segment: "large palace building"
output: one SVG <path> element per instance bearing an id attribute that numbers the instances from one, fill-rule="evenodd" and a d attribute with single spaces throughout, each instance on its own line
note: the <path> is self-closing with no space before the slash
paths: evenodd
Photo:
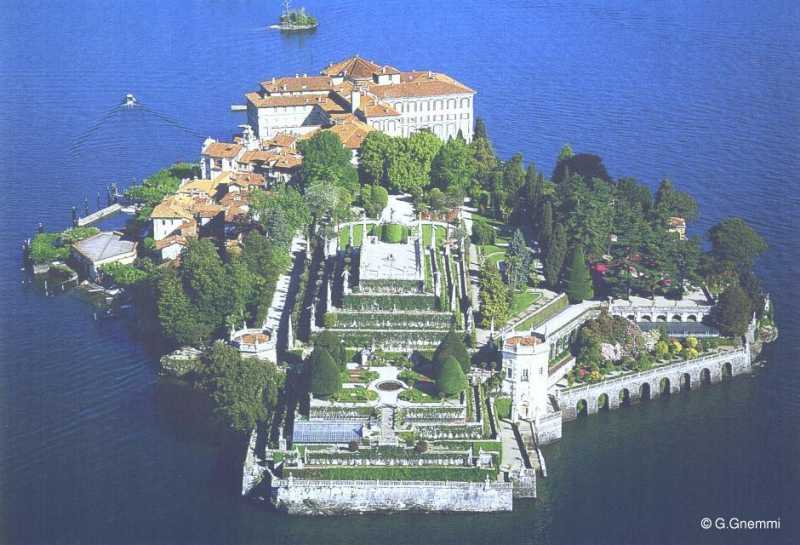
<path id="1" fill-rule="evenodd" d="M 355 56 L 324 68 L 320 75 L 303 75 L 275 78 L 261 83 L 260 90 L 246 94 L 248 123 L 259 138 L 271 138 L 280 133 L 305 134 L 346 122 L 359 122 L 393 136 L 407 136 L 416 131 L 428 129 L 444 140 L 456 136 L 460 131 L 465 139 L 471 140 L 473 132 L 473 104 L 475 91 L 446 75 L 430 71 L 402 71 L 392 66 L 380 64 Z"/>

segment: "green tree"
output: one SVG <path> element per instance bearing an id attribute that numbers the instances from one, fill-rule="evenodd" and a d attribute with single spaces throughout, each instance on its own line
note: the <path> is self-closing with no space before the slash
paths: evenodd
<path id="1" fill-rule="evenodd" d="M 558 287 L 561 271 L 564 265 L 567 251 L 567 238 L 564 226 L 559 222 L 553 230 L 552 240 L 548 244 L 545 250 L 543 268 L 545 279 L 549 287 L 555 291 Z"/>
<path id="2" fill-rule="evenodd" d="M 739 286 L 734 284 L 725 289 L 720 295 L 717 304 L 713 309 L 712 316 L 714 322 L 724 336 L 740 336 L 744 335 L 750 322 L 752 315 L 752 302 L 745 291 Z"/>
<path id="3" fill-rule="evenodd" d="M 307 188 L 305 195 L 307 205 L 313 216 L 315 221 L 325 226 L 329 226 L 340 223 L 347 220 L 351 214 L 352 195 L 344 188 L 328 182 L 318 181 Z"/>
<path id="4" fill-rule="evenodd" d="M 205 359 L 203 383 L 214 404 L 215 412 L 231 429 L 241 432 L 247 432 L 254 428 L 257 424 L 268 420 L 278 403 L 279 393 L 283 383 L 283 376 L 273 363 L 251 358 L 242 358 L 238 350 L 218 341 L 211 348 Z"/>
<path id="5" fill-rule="evenodd" d="M 499 327 L 505 324 L 509 317 L 511 296 L 508 286 L 504 283 L 496 266 L 492 265 L 485 261 L 481 267 L 479 275 L 480 301 L 481 299 L 480 311 L 482 326 L 487 329 L 494 322 L 495 327 Z"/>
<path id="6" fill-rule="evenodd" d="M 290 237 L 298 230 L 309 224 L 311 220 L 311 214 L 304 198 L 296 189 L 288 186 L 281 186 L 270 192 L 252 192 L 251 197 L 251 209 L 250 213 L 253 218 L 257 219 L 271 238 L 277 238 L 272 235 L 277 227 L 287 227 Z"/>
<path id="7" fill-rule="evenodd" d="M 305 189 L 317 182 L 329 182 L 346 190 L 351 194 L 357 192 L 359 187 L 358 174 L 351 162 L 352 156 L 351 152 L 343 146 L 341 141 L 335 133 L 328 131 L 321 131 L 309 139 L 300 141 L 297 145 L 299 151 L 303 157 L 300 175 L 302 185 Z"/>
<path id="8" fill-rule="evenodd" d="M 197 239 L 189 241 L 182 258 L 180 272 L 186 294 L 197 308 L 198 312 L 216 327 L 222 326 L 226 318 L 233 310 L 233 303 L 230 298 L 230 293 L 225 281 L 225 267 L 214 244 L 208 239 Z"/>
<path id="9" fill-rule="evenodd" d="M 210 338 L 215 327 L 192 303 L 185 293 L 182 285 L 176 273 L 170 270 L 163 273 L 158 280 L 156 289 L 158 318 L 165 337 L 178 345 L 198 346 L 206 342 Z"/>
<path id="10" fill-rule="evenodd" d="M 445 191 L 453 187 L 465 190 L 471 185 L 475 172 L 474 159 L 467 144 L 461 139 L 455 138 L 447 141 L 439 150 L 431 165 L 431 181 L 433 185 Z"/>
<path id="11" fill-rule="evenodd" d="M 526 176 L 523 163 L 523 156 L 519 153 L 515 153 L 509 161 L 504 164 L 503 169 L 503 188 L 509 195 L 516 196 L 523 186 L 525 182 Z"/>
<path id="12" fill-rule="evenodd" d="M 586 262 L 582 247 L 579 245 L 574 248 L 566 274 L 566 293 L 571 304 L 579 303 L 593 297 L 592 280 Z"/>
<path id="13" fill-rule="evenodd" d="M 362 143 L 359 153 L 359 164 L 358 169 L 362 185 L 371 185 L 375 184 L 386 185 L 387 183 L 388 160 L 393 154 L 396 146 L 395 141 L 392 137 L 381 131 L 372 131 L 366 137 Z"/>
<path id="14" fill-rule="evenodd" d="M 528 247 L 523 234 L 520 229 L 516 229 L 513 235 L 506 254 L 507 274 L 510 286 L 512 290 L 525 289 L 532 265 L 532 255 Z"/>
<path id="15" fill-rule="evenodd" d="M 767 249 L 767 245 L 763 238 L 746 223 L 743 219 L 734 217 L 725 219 L 710 229 L 708 235 L 712 245 L 711 253 L 717 262 L 730 264 L 735 270 L 750 269 L 757 257 Z"/>
<path id="16" fill-rule="evenodd" d="M 331 355 L 324 349 L 316 347 L 311 357 L 311 374 L 310 391 L 317 397 L 321 399 L 326 399 L 338 392 L 341 387 L 341 380 L 339 368 Z"/>
<path id="17" fill-rule="evenodd" d="M 465 344 L 463 335 L 455 331 L 450 331 L 442 340 L 436 349 L 433 355 L 433 361 L 436 368 L 441 369 L 445 359 L 449 357 L 454 357 L 458 362 L 464 373 L 469 372 L 471 364 L 471 359 Z"/>
<path id="18" fill-rule="evenodd" d="M 436 381 L 437 389 L 440 395 L 446 398 L 459 394 L 467 388 L 467 381 L 461 366 L 456 358 L 452 356 L 448 356 L 443 361 Z"/>
<path id="19" fill-rule="evenodd" d="M 698 216 L 698 207 L 697 203 L 693 197 L 687 193 L 674 189 L 672 182 L 667 179 L 663 179 L 658 187 L 655 198 L 654 206 L 657 217 L 662 223 L 669 217 L 679 217 L 683 218 L 688 222 L 695 220 Z"/>
<path id="20" fill-rule="evenodd" d="M 606 182 L 610 182 L 610 177 L 603 163 L 602 158 L 594 154 L 580 153 L 563 158 L 559 158 L 553 173 L 552 180 L 557 183 L 561 183 L 567 180 L 572 176 L 580 176 L 588 180 L 596 178 L 600 179 Z"/>
<path id="21" fill-rule="evenodd" d="M 751 270 L 746 270 L 739 273 L 739 285 L 747 295 L 751 302 L 751 313 L 755 312 L 759 317 L 763 317 L 765 298 L 761 283 L 757 276 Z"/>
<path id="22" fill-rule="evenodd" d="M 314 348 L 316 349 L 325 350 L 333 359 L 339 368 L 344 370 L 347 362 L 345 346 L 335 333 L 326 330 L 319 333 L 314 339 Z"/>
<path id="23" fill-rule="evenodd" d="M 410 137 L 396 139 L 396 144 L 392 154 L 389 158 L 387 172 L 389 188 L 393 191 L 414 193 L 421 190 L 430 184 L 430 180 L 432 163 L 442 146 L 441 140 L 429 131 L 419 131 L 414 133 Z"/>
<path id="24" fill-rule="evenodd" d="M 538 237 L 539 245 L 542 252 L 546 252 L 549 247 L 550 243 L 553 238 L 553 234 L 554 225 L 552 204 L 549 199 L 544 202 L 542 209 L 542 214 L 539 222 Z"/>
<path id="25" fill-rule="evenodd" d="M 477 117 L 475 121 L 473 139 L 488 139 L 488 134 L 486 128 L 485 123 L 481 117 Z"/>
<path id="26" fill-rule="evenodd" d="M 488 222 L 481 218 L 475 218 L 472 223 L 472 239 L 475 244 L 483 245 L 490 244 L 494 244 L 496 237 L 496 231 Z"/>
<path id="27" fill-rule="evenodd" d="M 367 185 L 362 187 L 361 194 L 362 204 L 366 213 L 370 217 L 379 217 L 382 211 L 388 205 L 388 193 L 385 188 L 377 185 Z"/>

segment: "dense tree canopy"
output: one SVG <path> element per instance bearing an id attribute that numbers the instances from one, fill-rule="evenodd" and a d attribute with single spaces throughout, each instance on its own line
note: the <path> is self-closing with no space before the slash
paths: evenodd
<path id="1" fill-rule="evenodd" d="M 720 263 L 729 265 L 733 268 L 738 270 L 750 268 L 758 256 L 767 249 L 766 243 L 742 218 L 726 218 L 710 229 L 708 235 L 712 245 L 712 255 Z"/>
<path id="2" fill-rule="evenodd" d="M 750 322 L 752 315 L 752 302 L 745 291 L 739 285 L 732 285 L 725 290 L 719 297 L 717 304 L 713 310 L 713 319 L 722 334 L 728 336 L 739 336 L 744 335 Z"/>
<path id="3" fill-rule="evenodd" d="M 306 188 L 317 182 L 328 182 L 345 189 L 352 194 L 359 190 L 358 174 L 351 162 L 352 156 L 351 151 L 344 147 L 338 136 L 330 131 L 321 131 L 309 139 L 298 142 L 297 147 L 303 158 L 300 175 L 302 187 Z"/>
<path id="4" fill-rule="evenodd" d="M 431 183 L 444 191 L 454 189 L 465 191 L 470 187 L 475 173 L 475 165 L 474 158 L 469 147 L 462 139 L 452 138 L 442 146 L 433 160 L 431 167 Z"/>
<path id="5" fill-rule="evenodd" d="M 559 159 L 554 170 L 552 178 L 554 182 L 560 183 L 575 175 L 585 178 L 589 180 L 597 178 L 609 183 L 611 179 L 600 157 L 593 154 L 585 153 L 571 154 L 571 148 L 568 155 L 562 150 L 564 157 Z"/>
<path id="6" fill-rule="evenodd" d="M 260 422 L 266 421 L 274 410 L 278 402 L 280 390 L 283 384 L 283 376 L 273 363 L 253 358 L 242 358 L 238 350 L 218 341 L 211 347 L 204 360 L 202 385 L 208 392 L 214 404 L 216 414 L 233 430 L 247 433 Z"/>

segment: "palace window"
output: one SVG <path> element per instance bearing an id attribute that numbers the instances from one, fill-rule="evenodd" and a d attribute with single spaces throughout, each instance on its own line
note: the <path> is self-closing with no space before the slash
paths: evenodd
<path id="1" fill-rule="evenodd" d="M 508 367 L 506 370 L 507 374 L 507 378 L 510 379 L 512 378 L 513 372 L 511 367 Z"/>
<path id="2" fill-rule="evenodd" d="M 527 369 L 523 369 L 522 372 L 521 382 L 527 382 L 529 379 L 528 371 Z"/>

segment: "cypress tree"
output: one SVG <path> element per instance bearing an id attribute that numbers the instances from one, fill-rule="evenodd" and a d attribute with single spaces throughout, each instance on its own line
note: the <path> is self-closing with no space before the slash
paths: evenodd
<path id="1" fill-rule="evenodd" d="M 438 376 L 444 362 L 447 357 L 454 357 L 459 363 L 464 373 L 470 371 L 471 360 L 462 335 L 454 331 L 450 331 L 441 341 L 433 355 L 433 361 L 435 368 L 435 374 Z"/>
<path id="2" fill-rule="evenodd" d="M 582 247 L 578 245 L 574 248 L 566 276 L 566 292 L 569 299 L 570 303 L 574 304 L 593 297 L 592 280 L 586 262 Z"/>
<path id="3" fill-rule="evenodd" d="M 331 356 L 338 367 L 343 370 L 346 364 L 346 350 L 343 344 L 337 336 L 332 331 L 323 331 L 316 336 L 314 340 L 314 345 L 315 351 L 321 349 L 326 351 Z"/>
<path id="4" fill-rule="evenodd" d="M 553 216 L 552 203 L 548 200 L 544 202 L 542 209 L 542 216 L 541 214 L 538 236 L 539 244 L 542 252 L 546 252 L 553 237 Z"/>
<path id="5" fill-rule="evenodd" d="M 312 355 L 311 362 L 311 374 L 310 391 L 317 397 L 321 399 L 326 399 L 340 390 L 341 384 L 340 371 L 333 358 L 325 349 L 317 348 Z"/>
<path id="6" fill-rule="evenodd" d="M 567 247 L 567 240 L 565 228 L 562 224 L 558 223 L 553 230 L 552 239 L 548 244 L 544 251 L 544 273 L 547 284 L 550 288 L 555 290 L 558 286 L 560 275 L 566 255 Z"/>
<path id="7" fill-rule="evenodd" d="M 458 394 L 466 388 L 467 384 L 466 378 L 460 365 L 454 356 L 448 356 L 443 363 L 438 377 L 436 382 L 438 390 L 441 396 L 448 397 Z"/>

